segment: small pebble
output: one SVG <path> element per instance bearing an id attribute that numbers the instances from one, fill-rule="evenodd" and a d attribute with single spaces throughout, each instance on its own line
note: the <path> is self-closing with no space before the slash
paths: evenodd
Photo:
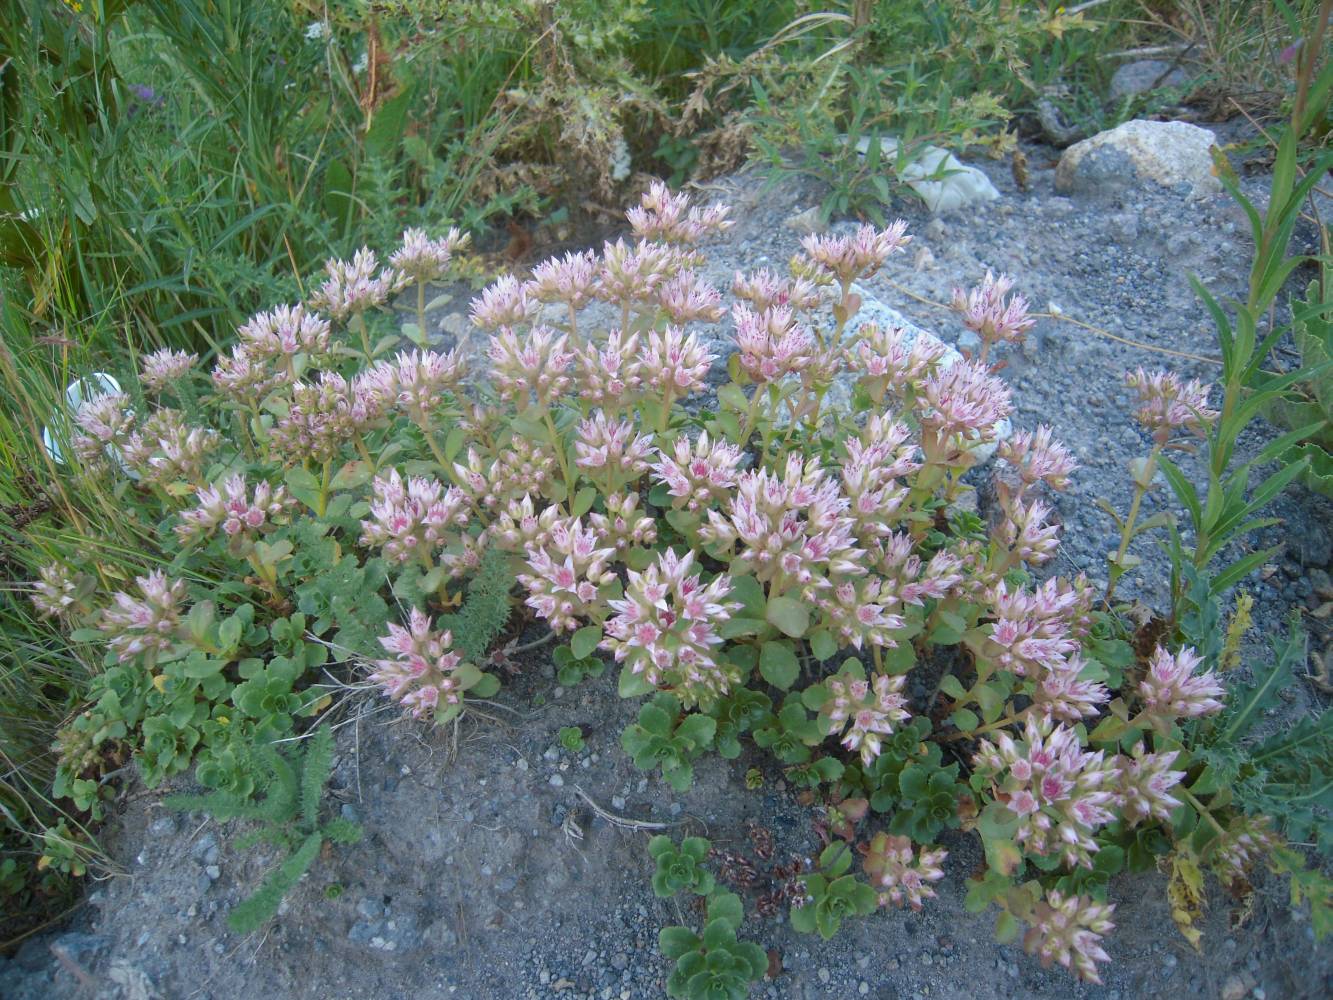
<path id="1" fill-rule="evenodd" d="M 562 787 L 564 784 L 564 778 L 559 774 L 553 774 L 549 779 L 549 784 L 554 787 Z"/>

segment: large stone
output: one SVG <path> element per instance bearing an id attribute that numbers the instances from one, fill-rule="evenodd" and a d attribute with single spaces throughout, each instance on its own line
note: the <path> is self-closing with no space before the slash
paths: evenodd
<path id="1" fill-rule="evenodd" d="M 1113 75 L 1109 87 L 1109 98 L 1113 103 L 1161 88 L 1182 88 L 1188 86 L 1190 77 L 1178 65 L 1162 60 L 1137 60 L 1120 66 Z"/>
<path id="2" fill-rule="evenodd" d="M 1057 192 L 1103 195 L 1110 195 L 1151 184 L 1195 198 L 1210 196 L 1221 191 L 1221 183 L 1214 174 L 1210 150 L 1216 143 L 1212 132 L 1187 123 L 1133 120 L 1073 145 L 1064 152 L 1056 169 L 1055 184 Z"/>
<path id="3" fill-rule="evenodd" d="M 998 199 L 1000 195 L 985 173 L 976 168 L 965 165 L 946 150 L 933 146 L 925 146 L 897 177 L 919 195 L 932 213 L 954 212 L 980 202 Z M 879 139 L 882 164 L 887 171 L 892 169 L 899 150 L 899 141 L 889 136 Z M 855 148 L 864 155 L 870 148 L 870 137 L 862 137 Z"/>

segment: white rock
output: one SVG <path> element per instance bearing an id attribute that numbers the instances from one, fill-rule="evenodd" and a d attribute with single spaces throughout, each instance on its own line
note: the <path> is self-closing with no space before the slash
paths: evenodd
<path id="1" fill-rule="evenodd" d="M 919 195 L 932 213 L 952 212 L 980 202 L 999 199 L 999 192 L 980 169 L 965 165 L 946 150 L 935 146 L 924 146 L 912 161 L 903 168 L 898 178 Z M 881 161 L 886 170 L 893 171 L 900 141 L 891 137 L 879 138 Z M 870 148 L 870 137 L 862 137 L 855 147 L 864 155 Z"/>
<path id="2" fill-rule="evenodd" d="M 934 334 L 916 325 L 899 311 L 878 299 L 863 286 L 853 283 L 850 290 L 861 298 L 860 309 L 848 321 L 844 329 L 842 344 L 847 345 L 853 344 L 864 326 L 873 324 L 882 329 L 901 328 L 904 332 L 905 343 L 909 348 L 920 336 L 938 345 L 943 352 L 941 366 L 946 369 L 963 360 L 963 356 L 957 349 Z M 855 373 L 844 371 L 835 378 L 823 403 L 831 411 L 846 411 L 851 405 L 852 388 L 856 378 Z M 998 441 L 1008 438 L 1012 433 L 1012 424 L 1006 417 L 995 424 L 996 440 L 973 448 L 978 464 L 988 461 L 995 453 Z M 779 424 L 785 424 L 790 416 L 785 412 L 779 412 L 777 419 Z"/>
<path id="3" fill-rule="evenodd" d="M 1065 150 L 1056 169 L 1055 186 L 1060 193 L 1113 193 L 1150 182 L 1164 188 L 1183 192 L 1196 199 L 1221 192 L 1221 183 L 1214 174 L 1210 149 L 1217 143 L 1214 133 L 1188 123 L 1133 120 L 1079 142 Z"/>

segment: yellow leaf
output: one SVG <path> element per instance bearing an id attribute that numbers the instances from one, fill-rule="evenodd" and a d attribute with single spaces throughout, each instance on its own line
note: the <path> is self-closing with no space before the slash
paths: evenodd
<path id="1" fill-rule="evenodd" d="M 1204 900 L 1202 873 L 1194 857 L 1177 849 L 1169 858 L 1171 869 L 1168 894 L 1172 918 L 1181 934 L 1196 950 L 1200 950 L 1201 930 L 1194 926 L 1196 920 L 1202 916 Z"/>
<path id="2" fill-rule="evenodd" d="M 332 702 L 332 697 L 330 694 L 326 694 L 315 703 L 314 702 L 313 708 L 316 713 L 326 710 Z"/>
<path id="3" fill-rule="evenodd" d="M 38 861 L 36 866 L 38 871 L 43 871 L 47 869 L 52 862 L 52 858 L 49 856 L 43 855 Z"/>
<path id="4" fill-rule="evenodd" d="M 153 676 L 152 683 L 155 689 L 160 693 L 164 692 L 167 679 L 163 673 Z"/>
<path id="5" fill-rule="evenodd" d="M 1251 612 L 1253 607 L 1253 598 L 1247 593 L 1242 592 L 1237 595 L 1236 606 L 1227 628 L 1224 645 L 1219 662 L 1219 669 L 1224 672 L 1240 666 L 1240 644 L 1245 634 L 1252 626 Z"/>

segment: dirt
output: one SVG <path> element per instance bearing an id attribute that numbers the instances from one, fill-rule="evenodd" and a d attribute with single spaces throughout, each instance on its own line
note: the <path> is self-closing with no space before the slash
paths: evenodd
<path id="1" fill-rule="evenodd" d="M 105 833 L 105 844 L 124 873 L 97 883 L 66 925 L 30 940 L 0 968 L 0 993 L 7 997 L 192 998 L 633 998 L 662 996 L 669 964 L 655 949 L 658 928 L 699 918 L 687 905 L 653 897 L 646 841 L 659 823 L 672 834 L 698 833 L 757 862 L 750 825 L 772 833 L 774 864 L 812 856 L 821 844 L 772 760 L 749 751 L 736 761 L 704 757 L 686 795 L 634 769 L 618 741 L 639 706 L 616 697 L 614 670 L 569 690 L 556 686 L 550 659 L 538 648 L 490 707 L 441 732 L 408 722 L 370 695 L 344 697 L 331 793 L 345 815 L 364 823 L 366 839 L 319 860 L 266 929 L 245 939 L 227 932 L 223 917 L 273 862 L 262 850 L 234 851 L 235 830 L 162 808 L 159 793 L 131 787 Z M 1225 198 L 1200 203 L 1145 189 L 1118 203 L 1053 194 L 1054 150 L 1028 146 L 1029 191 L 1020 192 L 1004 164 L 982 162 L 1003 196 L 966 214 L 932 220 L 908 204 L 902 212 L 917 237 L 904 261 L 868 283 L 869 291 L 952 343 L 961 329 L 937 304 L 990 268 L 1013 274 L 1036 307 L 1099 326 L 1119 340 L 1061 320 L 1044 317 L 1003 374 L 1014 387 L 1017 427 L 1049 422 L 1083 464 L 1058 506 L 1066 528 L 1058 572 L 1102 577 L 1115 529 L 1092 502 L 1101 496 L 1123 511 L 1131 494 L 1125 463 L 1147 450 L 1120 381 L 1126 367 L 1170 365 L 1188 376 L 1216 377 L 1216 366 L 1145 349 L 1213 355 L 1213 329 L 1185 278 L 1193 271 L 1218 295 L 1241 293 L 1250 246 L 1243 217 Z M 1019 997 L 1315 997 L 1333 994 L 1333 948 L 1316 945 L 1308 919 L 1290 907 L 1283 885 L 1261 877 L 1248 912 L 1211 886 L 1200 953 L 1172 928 L 1162 875 L 1120 876 L 1110 890 L 1117 907 L 1103 986 L 1085 986 L 992 939 L 993 913 L 974 916 L 963 910 L 964 883 L 983 861 L 976 838 L 946 834 L 947 876 L 921 914 L 888 909 L 849 924 L 831 943 L 792 932 L 784 917 L 759 918 L 751 892 L 741 936 L 770 949 L 779 975 L 754 986 L 752 996 L 778 998 Z M 1245 585 L 1256 598 L 1253 656 L 1292 607 L 1314 606 L 1330 565 L 1330 505 L 1296 487 L 1272 506 L 1282 522 L 1252 543 L 1278 546 L 1267 571 Z M 740 223 L 712 252 L 709 276 L 724 286 L 735 269 L 786 265 L 800 238 L 784 221 L 817 203 L 818 189 L 797 182 L 763 192 L 759 176 L 739 175 L 716 185 Z M 1137 550 L 1146 564 L 1121 592 L 1160 607 L 1166 589 L 1165 557 L 1145 538 Z M 1299 684 L 1285 716 L 1319 710 L 1314 688 Z M 582 725 L 587 749 L 577 754 L 559 748 L 557 732 Z M 1241 450 L 1250 453 L 1274 432 L 1265 426 L 1247 435 Z M 743 776 L 753 766 L 763 773 L 763 787 L 746 792 Z M 1267 185 L 1261 172 L 1243 182 L 1252 195 Z"/>

